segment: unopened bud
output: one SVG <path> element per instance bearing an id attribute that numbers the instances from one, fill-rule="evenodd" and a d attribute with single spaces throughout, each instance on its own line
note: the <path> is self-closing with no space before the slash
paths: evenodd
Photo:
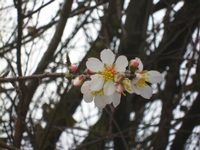
<path id="1" fill-rule="evenodd" d="M 120 74 L 116 74 L 114 77 L 115 83 L 121 83 L 124 79 L 125 78 L 124 75 L 119 73 Z"/>
<path id="2" fill-rule="evenodd" d="M 71 66 L 70 64 L 69 70 L 72 74 L 73 73 L 77 70 L 77 65 L 73 64 Z"/>
<path id="3" fill-rule="evenodd" d="M 82 76 L 77 76 L 73 81 L 73 85 L 76 86 L 81 86 L 82 85 L 84 81 L 84 77 Z"/>
<path id="4" fill-rule="evenodd" d="M 139 64 L 137 60 L 134 59 L 130 61 L 129 64 L 129 69 L 132 71 L 134 71 L 138 68 Z"/>
<path id="5" fill-rule="evenodd" d="M 123 84 L 121 83 L 117 84 L 115 84 L 115 91 L 120 94 L 125 90 Z"/>
<path id="6" fill-rule="evenodd" d="M 64 76 L 68 79 L 72 79 L 73 75 L 70 73 L 69 73 Z"/>

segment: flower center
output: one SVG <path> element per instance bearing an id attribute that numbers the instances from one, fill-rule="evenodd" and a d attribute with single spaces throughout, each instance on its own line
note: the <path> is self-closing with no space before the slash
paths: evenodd
<path id="1" fill-rule="evenodd" d="M 145 82 L 145 77 L 141 77 L 138 82 L 138 86 L 141 87 L 143 87 L 147 85 Z"/>
<path id="2" fill-rule="evenodd" d="M 103 75 L 103 77 L 106 81 L 113 80 L 114 80 L 114 75 L 118 73 L 115 69 L 116 69 L 115 66 L 115 64 L 112 65 L 112 64 L 109 66 L 108 67 L 105 63 L 104 65 L 103 68 L 104 66 L 104 71 L 100 72 L 100 70 L 98 73 Z"/>
<path id="3" fill-rule="evenodd" d="M 102 72 L 103 78 L 106 78 L 108 80 L 109 79 L 113 80 L 114 76 L 114 70 L 108 67 Z"/>

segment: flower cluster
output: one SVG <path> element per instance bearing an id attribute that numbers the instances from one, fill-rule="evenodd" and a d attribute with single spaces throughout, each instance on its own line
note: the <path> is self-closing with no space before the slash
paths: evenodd
<path id="1" fill-rule="evenodd" d="M 129 62 L 125 56 L 120 56 L 115 60 L 115 55 L 110 49 L 105 49 L 101 52 L 100 57 L 101 61 L 95 58 L 89 58 L 86 63 L 87 69 L 87 74 L 90 75 L 90 80 L 84 81 L 84 75 L 78 76 L 73 80 L 74 86 L 78 86 L 82 85 L 81 90 L 83 94 L 83 99 L 88 103 L 94 101 L 96 107 L 103 108 L 108 104 L 113 103 L 114 108 L 120 104 L 121 94 L 125 95 L 124 92 L 125 90 L 130 93 L 134 93 L 148 99 L 152 96 L 152 89 L 149 85 L 152 83 L 160 83 L 163 79 L 162 75 L 156 71 L 147 71 L 143 70 L 143 65 L 140 59 L 137 57 Z M 125 70 L 128 66 L 130 70 Z M 70 70 L 74 70 L 71 67 Z"/>

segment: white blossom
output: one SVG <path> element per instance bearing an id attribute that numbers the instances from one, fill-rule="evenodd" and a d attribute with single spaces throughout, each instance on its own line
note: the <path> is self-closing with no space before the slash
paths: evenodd
<path id="1" fill-rule="evenodd" d="M 143 71 L 143 64 L 139 58 L 136 58 L 136 59 L 138 62 L 139 63 L 138 68 L 135 73 L 136 77 L 131 80 L 133 81 L 129 82 L 129 80 L 126 80 L 126 82 L 130 87 L 131 85 L 131 89 L 130 93 L 137 93 L 135 94 L 140 95 L 145 98 L 149 100 L 152 95 L 152 88 L 147 84 L 150 83 L 160 83 L 163 79 L 162 75 L 157 71 Z M 127 91 L 129 92 L 128 89 Z"/>

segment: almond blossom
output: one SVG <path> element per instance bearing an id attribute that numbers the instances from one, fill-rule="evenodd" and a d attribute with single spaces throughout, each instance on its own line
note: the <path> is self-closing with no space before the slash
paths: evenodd
<path id="1" fill-rule="evenodd" d="M 131 83 L 130 80 L 126 80 L 126 82 L 125 83 L 130 86 L 131 86 L 131 91 L 126 90 L 130 93 L 134 93 L 133 92 L 137 94 L 138 95 L 140 95 L 145 98 L 149 100 L 152 95 L 152 88 L 147 84 L 150 83 L 160 83 L 163 79 L 162 75 L 157 71 L 143 71 L 143 64 L 140 59 L 136 57 L 135 61 L 136 60 L 137 60 L 139 64 L 138 66 L 138 70 L 135 71 L 135 73 L 136 77 L 131 80 Z"/>
<path id="2" fill-rule="evenodd" d="M 121 94 L 119 94 L 115 92 L 112 95 L 108 96 L 104 95 L 104 91 L 103 88 L 98 91 L 91 91 L 89 87 L 90 87 L 91 81 L 85 81 L 82 86 L 81 89 L 82 94 L 83 92 L 83 98 L 86 103 L 89 103 L 93 101 L 94 99 L 95 106 L 99 108 L 103 108 L 107 105 L 105 104 L 109 104 L 113 103 L 114 108 L 115 107 L 119 105 L 121 97 Z"/>
<path id="3" fill-rule="evenodd" d="M 89 58 L 87 62 L 86 63 L 87 68 L 91 71 L 96 73 L 97 74 L 93 75 L 91 82 L 89 85 L 90 87 L 88 88 L 92 91 L 102 91 L 107 96 L 111 96 L 115 93 L 115 84 L 114 77 L 116 74 L 125 72 L 126 68 L 128 65 L 128 61 L 126 57 L 124 56 L 120 56 L 117 58 L 115 63 L 114 64 L 115 58 L 115 56 L 113 52 L 109 49 L 104 49 L 101 53 L 100 55 L 101 61 L 99 59 L 93 58 Z"/>

